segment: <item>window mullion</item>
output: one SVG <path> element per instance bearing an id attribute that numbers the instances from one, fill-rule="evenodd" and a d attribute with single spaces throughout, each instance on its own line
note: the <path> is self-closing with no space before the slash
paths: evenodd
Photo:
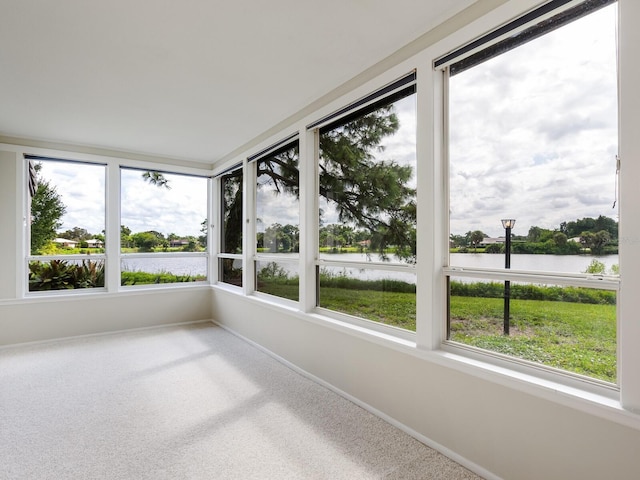
<path id="1" fill-rule="evenodd" d="M 120 268 L 121 264 L 120 255 L 120 192 L 121 185 L 120 178 L 120 170 L 117 164 L 110 163 L 107 168 L 106 189 L 106 212 L 105 245 L 106 262 L 105 269 L 105 284 L 107 291 L 114 292 L 120 288 Z"/>

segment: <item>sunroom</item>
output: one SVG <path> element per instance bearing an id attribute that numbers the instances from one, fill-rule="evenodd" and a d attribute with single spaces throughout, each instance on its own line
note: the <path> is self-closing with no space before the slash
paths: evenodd
<path id="1" fill-rule="evenodd" d="M 4 246 L 0 251 L 0 367 L 3 354 L 60 340 L 147 329 L 203 324 L 226 330 L 485 478 L 633 478 L 640 469 L 640 324 L 637 320 L 640 274 L 638 197 L 640 100 L 637 94 L 640 5 L 634 0 L 485 0 L 303 3 L 284 0 L 236 4 L 117 2 L 95 5 L 67 0 L 60 2 L 3 2 L 0 58 L 0 221 Z M 14 378 L 0 374 L 0 389 L 11 389 Z M 0 418 L 12 416 L 0 392 Z"/>

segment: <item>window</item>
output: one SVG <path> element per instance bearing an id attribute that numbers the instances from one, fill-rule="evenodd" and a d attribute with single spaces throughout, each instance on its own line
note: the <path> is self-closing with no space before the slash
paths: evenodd
<path id="1" fill-rule="evenodd" d="M 277 145 L 252 160 L 256 170 L 256 249 L 255 263 L 256 281 L 255 287 L 257 291 L 296 301 L 299 299 L 299 276 L 298 272 L 300 243 L 299 226 L 299 173 L 298 169 L 299 155 L 297 140 L 292 143 Z"/>
<path id="2" fill-rule="evenodd" d="M 220 200 L 222 219 L 222 227 L 220 231 L 220 251 L 218 255 L 219 269 L 219 281 L 233 285 L 242 286 L 243 262 L 242 258 L 243 248 L 243 227 L 242 223 L 243 215 L 243 175 L 242 166 L 220 176 L 220 188 L 221 196 Z"/>
<path id="3" fill-rule="evenodd" d="M 208 278 L 207 271 L 208 260 L 207 247 L 207 213 L 208 179 L 204 177 L 137 169 L 121 168 L 121 282 L 123 286 L 204 281 Z"/>
<path id="4" fill-rule="evenodd" d="M 442 65 L 448 87 L 449 175 L 449 227 L 451 252 L 445 276 L 449 289 L 448 340 L 608 382 L 616 383 L 616 300 L 618 288 L 618 226 L 616 189 L 617 121 L 616 5 L 603 6 L 611 1 L 588 1 L 550 17 L 474 54 L 449 61 Z"/>
<path id="5" fill-rule="evenodd" d="M 371 95 L 369 104 L 359 108 L 346 109 L 345 115 L 319 127 L 319 140 L 319 225 L 317 275 L 318 306 L 328 310 L 402 329 L 415 331 L 416 307 L 416 282 L 415 265 L 416 243 L 416 113 L 415 74 L 396 82 L 399 88 L 385 88 Z"/>
<path id="6" fill-rule="evenodd" d="M 30 218 L 29 225 L 28 288 L 29 292 L 79 289 L 105 287 L 105 165 L 100 165 L 31 156 L 26 156 L 29 184 L 29 206 Z"/>

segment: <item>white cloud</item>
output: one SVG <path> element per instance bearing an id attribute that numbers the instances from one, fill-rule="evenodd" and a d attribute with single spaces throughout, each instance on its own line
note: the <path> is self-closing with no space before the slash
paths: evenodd
<path id="1" fill-rule="evenodd" d="M 508 216 L 517 219 L 515 234 L 526 234 L 530 226 L 557 228 L 560 222 L 601 215 L 616 217 L 616 211 L 612 209 L 615 181 L 615 155 L 617 151 L 617 117 L 615 39 L 615 6 L 607 8 L 452 77 L 450 83 L 450 140 L 451 232 L 459 234 L 476 228 L 492 235 L 502 234 L 500 220 Z"/>

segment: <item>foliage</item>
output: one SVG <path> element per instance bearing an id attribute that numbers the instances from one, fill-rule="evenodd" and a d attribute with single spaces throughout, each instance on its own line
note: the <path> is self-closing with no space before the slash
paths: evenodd
<path id="1" fill-rule="evenodd" d="M 96 262 L 88 260 L 83 260 L 81 264 L 70 263 L 64 260 L 52 260 L 48 262 L 34 261 L 29 263 L 29 291 L 43 291 L 87 288 L 104 287 L 105 270 L 104 263 L 100 261 Z"/>
<path id="2" fill-rule="evenodd" d="M 611 239 L 610 235 L 606 230 L 602 230 L 595 233 L 589 231 L 581 233 L 580 238 L 580 242 L 584 247 L 589 248 L 592 253 L 597 254 L 602 254 L 604 250 L 605 245 L 609 243 Z"/>
<path id="3" fill-rule="evenodd" d="M 146 171 L 141 174 L 143 179 L 151 184 L 159 187 L 163 187 L 170 190 L 169 180 L 160 172 L 156 171 Z"/>
<path id="4" fill-rule="evenodd" d="M 92 236 L 86 229 L 78 227 L 74 227 L 74 228 L 58 234 L 58 237 L 76 241 L 79 242 L 85 241 L 92 238 Z"/>
<path id="5" fill-rule="evenodd" d="M 477 230 L 469 233 L 469 240 L 471 244 L 474 248 L 474 252 L 477 247 L 483 241 L 486 236 L 482 231 Z"/>
<path id="6" fill-rule="evenodd" d="M 121 271 L 121 285 L 123 286 L 140 285 L 174 283 L 182 283 L 202 281 L 206 281 L 206 276 L 202 275 L 178 275 L 167 272 L 152 273 L 139 271 Z"/>
<path id="7" fill-rule="evenodd" d="M 319 195 L 336 208 L 340 222 L 354 229 L 368 231 L 370 247 L 386 258 L 390 246 L 397 255 L 409 261 L 415 260 L 415 229 L 416 213 L 415 190 L 408 185 L 413 175 L 413 168 L 399 164 L 393 160 L 378 161 L 375 154 L 382 151 L 382 140 L 398 131 L 399 125 L 392 105 L 384 105 L 368 113 L 344 123 L 322 131 L 320 136 L 319 185 Z M 257 163 L 257 173 L 260 180 L 258 188 L 271 188 L 276 193 L 285 192 L 299 198 L 298 148 L 294 147 L 279 151 Z M 235 171 L 222 177 L 224 223 L 223 244 L 225 253 L 238 253 L 241 247 L 242 215 L 242 171 Z M 263 238 L 263 248 L 270 248 Z"/>
<path id="8" fill-rule="evenodd" d="M 512 299 L 544 300 L 548 301 L 580 303 L 616 305 L 616 295 L 615 291 L 602 290 L 579 287 L 548 286 L 528 284 L 521 284 L 512 282 L 510 288 L 510 295 Z M 495 298 L 504 298 L 504 283 L 498 282 L 466 282 L 450 281 L 450 292 L 452 296 Z"/>
<path id="9" fill-rule="evenodd" d="M 51 186 L 49 182 L 39 177 L 38 173 L 42 168 L 41 164 L 36 164 L 35 169 L 37 176 L 37 188 L 35 193 L 31 199 L 31 226 L 30 230 L 31 244 L 31 253 L 36 254 L 57 236 L 56 232 L 62 225 L 61 219 L 66 211 L 66 207 L 63 203 L 60 194 L 57 193 L 55 186 Z"/>
<path id="10" fill-rule="evenodd" d="M 131 235 L 131 239 L 134 245 L 144 252 L 151 252 L 156 246 L 160 245 L 165 240 L 163 235 L 158 232 L 152 231 L 148 231 L 146 232 L 141 232 Z"/>
<path id="11" fill-rule="evenodd" d="M 572 238 L 580 236 L 585 232 L 596 233 L 600 231 L 606 231 L 612 240 L 617 241 L 618 237 L 618 222 L 611 218 L 601 215 L 595 219 L 589 217 L 567 222 L 562 222 L 560 225 L 560 231 L 568 236 L 568 238 Z"/>
<path id="12" fill-rule="evenodd" d="M 350 277 L 343 273 L 336 274 L 326 270 L 320 270 L 320 287 L 337 288 L 347 290 L 359 290 L 374 291 L 391 292 L 416 293 L 416 285 L 411 283 L 391 279 L 369 280 L 363 280 Z"/>
<path id="13" fill-rule="evenodd" d="M 222 176 L 221 180 L 222 188 L 222 197 L 223 227 L 221 240 L 220 251 L 226 253 L 242 253 L 242 201 L 243 191 L 242 184 L 243 174 L 241 168 Z"/>

